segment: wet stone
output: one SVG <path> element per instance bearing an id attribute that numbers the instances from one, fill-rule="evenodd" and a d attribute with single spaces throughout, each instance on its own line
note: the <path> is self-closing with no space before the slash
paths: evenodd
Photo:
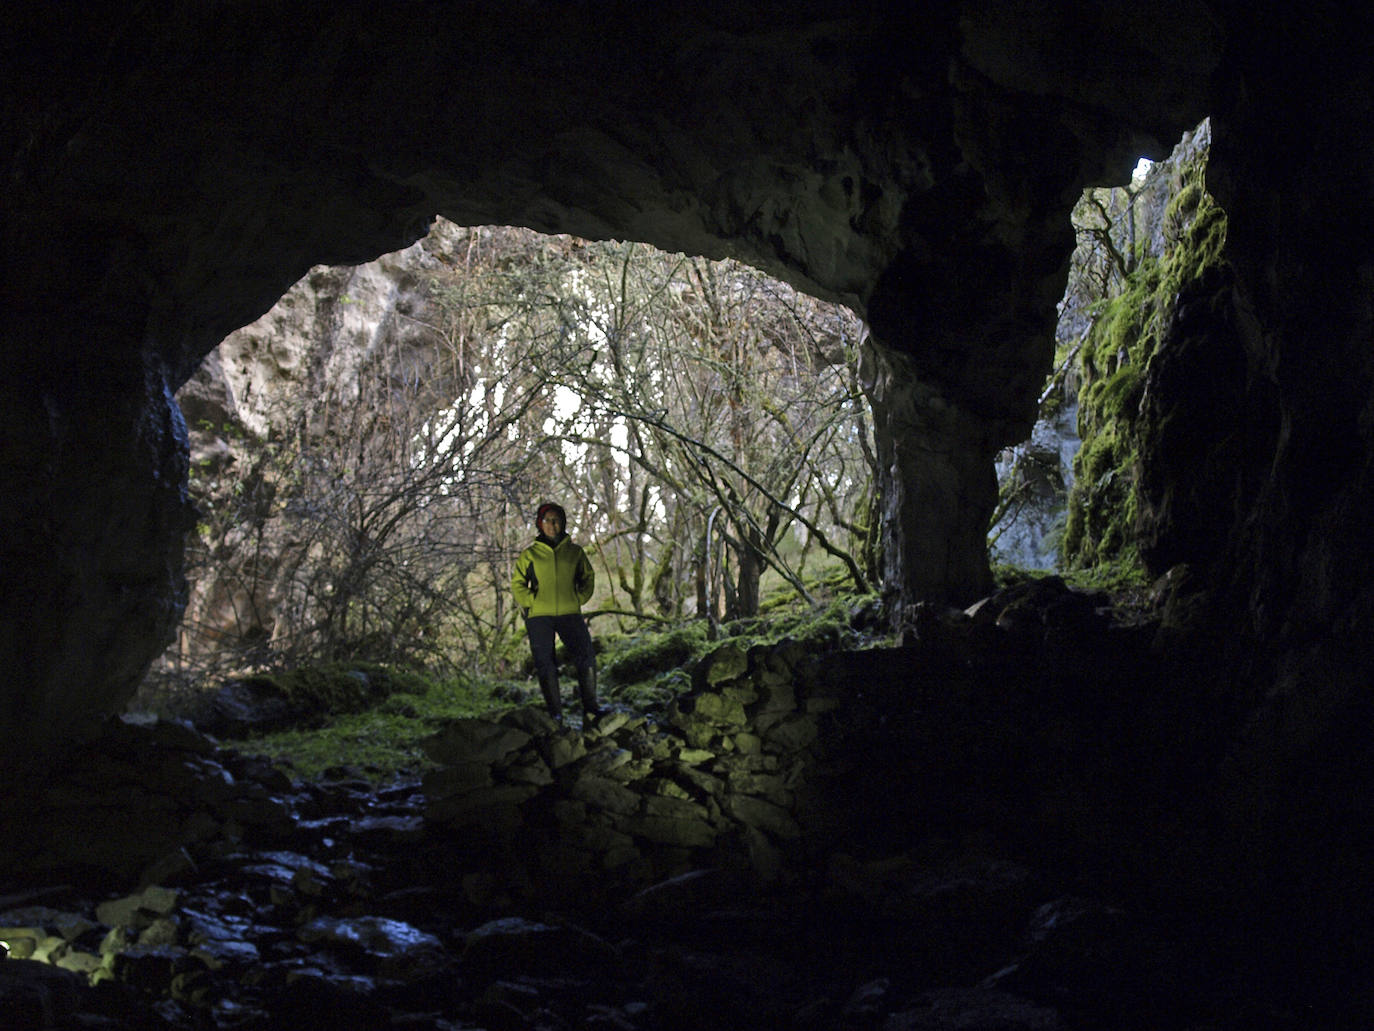
<path id="1" fill-rule="evenodd" d="M 350 837 L 364 844 L 375 842 L 413 843 L 422 840 L 425 833 L 423 816 L 368 816 L 348 822 L 347 832 Z"/>
<path id="2" fill-rule="evenodd" d="M 555 925 L 513 917 L 488 922 L 466 933 L 461 958 L 462 973 L 480 980 L 519 975 L 535 976 L 577 971 L 607 972 L 615 970 L 619 960 L 619 952 L 601 937 L 572 924 Z"/>
<path id="3" fill-rule="evenodd" d="M 366 916 L 351 918 L 318 917 L 301 927 L 296 936 L 306 944 L 344 949 L 365 961 L 374 972 L 385 977 L 406 981 L 426 976 L 447 963 L 444 946 L 438 938 L 404 922 L 383 917 Z"/>
<path id="4" fill-rule="evenodd" d="M 918 1005 L 890 1016 L 884 1025 L 885 1031 L 964 1031 L 971 1028 L 988 1029 L 992 1031 L 1061 1031 L 1065 1026 L 1056 1011 L 1022 998 L 992 989 L 947 989 L 926 994 Z"/>
<path id="5" fill-rule="evenodd" d="M 261 958 L 260 950 L 252 942 L 236 939 L 215 938 L 202 940 L 191 947 L 191 955 L 212 970 L 219 970 L 226 967 L 245 969 L 259 962 Z"/>

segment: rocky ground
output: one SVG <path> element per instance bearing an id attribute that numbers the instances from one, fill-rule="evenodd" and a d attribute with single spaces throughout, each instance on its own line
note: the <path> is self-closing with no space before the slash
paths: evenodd
<path id="1" fill-rule="evenodd" d="M 748 1028 L 984 1031 L 1355 1027 L 1355 1004 L 1314 987 L 1298 995 L 1257 965 L 1191 881 L 1175 879 L 1192 855 L 1178 837 L 1190 769 L 1206 740 L 1171 723 L 1176 703 L 1162 701 L 1149 648 L 1159 629 L 1114 621 L 1093 598 L 1050 585 L 962 614 L 924 611 L 904 647 L 819 657 L 791 644 L 744 653 L 725 648 L 698 667 L 693 690 L 663 714 L 613 713 L 593 727 L 556 726 L 538 709 L 516 709 L 488 720 L 458 720 L 425 744 L 435 767 L 379 788 L 343 767 L 317 782 L 298 782 L 264 761 L 223 749 L 187 724 L 115 722 L 63 779 L 0 804 L 7 846 L 0 911 L 0 1027 L 144 1029 L 679 1029 Z"/>

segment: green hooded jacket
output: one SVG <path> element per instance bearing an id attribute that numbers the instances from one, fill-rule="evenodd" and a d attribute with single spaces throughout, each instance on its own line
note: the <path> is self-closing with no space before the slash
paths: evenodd
<path id="1" fill-rule="evenodd" d="M 583 549 L 565 533 L 552 543 L 542 535 L 522 551 L 515 565 L 511 585 L 516 600 L 527 616 L 558 616 L 578 613 L 593 593 L 595 576 L 593 568 Z"/>

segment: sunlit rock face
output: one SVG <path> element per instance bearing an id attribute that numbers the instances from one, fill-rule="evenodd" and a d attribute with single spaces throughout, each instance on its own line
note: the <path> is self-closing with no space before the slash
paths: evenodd
<path id="1" fill-rule="evenodd" d="M 181 603 L 180 538 L 187 524 L 181 435 L 168 395 L 224 335 L 258 317 L 313 265 L 360 262 L 413 244 L 439 213 L 461 224 L 508 223 L 742 259 L 866 315 L 875 341 L 872 387 L 884 472 L 888 583 L 895 599 L 971 600 L 988 585 L 982 532 L 993 501 L 992 456 L 1028 430 L 1050 354 L 1054 313 L 1072 240 L 1066 213 L 1086 182 L 1122 182 L 1142 151 L 1156 154 L 1209 111 L 1215 116 L 1217 170 L 1236 233 L 1248 376 L 1278 378 L 1283 434 L 1273 442 L 1280 483 L 1254 487 L 1274 517 L 1229 536 L 1228 566 L 1276 600 L 1303 577 L 1284 556 L 1309 504 L 1323 507 L 1304 554 L 1330 565 L 1369 509 L 1368 370 L 1368 247 L 1352 228 L 1368 224 L 1368 162 L 1351 160 L 1333 171 L 1318 158 L 1367 137 L 1368 76 L 1349 23 L 1259 27 L 1239 5 L 1078 5 L 1046 11 L 985 1 L 943 5 L 749 4 L 707 2 L 687 5 L 561 3 L 203 5 L 94 9 L 70 24 L 36 1 L 6 7 L 4 281 L 5 330 L 4 425 L 4 750 L 9 763 L 120 705 L 170 633 Z M 1331 453 L 1331 466 L 1299 474 L 1296 454 Z M 1369 569 L 1364 559 L 1332 568 L 1344 584 Z M 1271 75 L 1267 48 L 1281 45 L 1288 77 Z"/>
<path id="2" fill-rule="evenodd" d="M 305 411 L 315 434 L 331 433 L 329 422 L 359 403 L 360 371 L 370 363 L 387 362 L 397 375 L 423 377 L 434 345 L 427 316 L 433 273 L 449 261 L 462 231 L 452 223 L 438 218 L 430 234 L 408 248 L 356 266 L 317 266 L 289 288 L 269 312 L 225 338 L 176 394 L 187 423 L 192 464 L 200 471 L 198 504 L 204 508 L 233 504 L 237 480 L 220 474 L 249 459 L 238 443 L 241 437 L 263 443 Z M 225 630 L 270 639 L 275 629 L 275 614 L 287 601 L 292 570 L 280 561 L 286 545 L 282 524 L 267 515 L 269 506 L 243 505 L 223 544 L 254 556 L 254 577 L 221 576 L 215 566 L 194 570 L 182 627 L 185 636 L 174 659 L 166 656 L 154 670 L 164 670 L 215 646 L 214 635 Z"/>

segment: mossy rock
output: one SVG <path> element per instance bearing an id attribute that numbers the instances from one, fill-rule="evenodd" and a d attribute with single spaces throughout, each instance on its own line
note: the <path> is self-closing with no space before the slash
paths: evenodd
<path id="1" fill-rule="evenodd" d="M 248 676 L 227 681 L 212 695 L 194 721 L 206 732 L 232 737 L 245 737 L 289 728 L 315 726 L 336 715 L 366 711 L 396 694 L 423 694 L 429 683 L 420 675 L 369 664 L 332 664 Z"/>
<path id="2" fill-rule="evenodd" d="M 609 684 L 628 685 L 660 677 L 669 671 L 685 667 L 709 648 L 707 624 L 703 621 L 694 621 L 666 632 L 642 634 L 627 642 L 617 642 L 613 647 L 607 642 L 608 657 L 603 668 L 603 674 Z"/>
<path id="3" fill-rule="evenodd" d="M 1205 191 L 1203 180 L 1204 161 L 1181 169 L 1179 192 L 1171 199 L 1164 216 L 1165 251 L 1160 258 L 1143 256 L 1116 294 L 1099 302 L 1094 326 L 1080 354 L 1083 385 L 1079 397 L 1079 430 L 1082 444 L 1074 463 L 1076 477 L 1069 495 L 1061 553 L 1065 570 L 1085 574 L 1101 566 L 1106 581 L 1140 583 L 1145 575 L 1141 557 L 1142 513 L 1147 507 L 1141 499 L 1141 404 L 1151 384 L 1152 364 L 1160 348 L 1168 345 L 1178 299 L 1182 290 L 1225 262 L 1226 216 Z"/>

